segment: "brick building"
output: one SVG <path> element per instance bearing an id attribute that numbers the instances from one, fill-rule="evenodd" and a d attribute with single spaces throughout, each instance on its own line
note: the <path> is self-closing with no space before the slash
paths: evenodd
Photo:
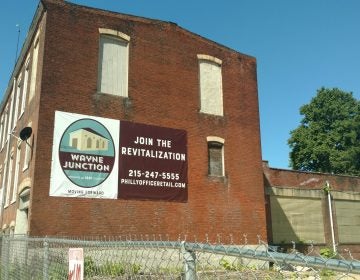
<path id="1" fill-rule="evenodd" d="M 265 197 L 261 156 L 256 66 L 256 59 L 240 53 L 188 31 L 172 23 L 95 9 L 55 0 L 43 0 L 39 4 L 30 29 L 1 104 L 0 151 L 1 223 L 3 232 L 26 233 L 33 235 L 75 235 L 79 236 L 133 234 L 169 234 L 171 239 L 182 233 L 191 236 L 246 233 L 255 244 L 257 234 L 266 239 Z M 63 143 L 64 135 L 57 133 L 55 113 L 93 119 L 94 123 L 121 121 L 130 134 L 132 124 L 136 129 L 175 135 L 177 131 L 185 132 L 186 163 L 183 188 L 180 200 L 173 199 L 172 193 L 161 196 L 162 190 L 147 196 L 147 188 L 138 196 L 121 197 L 123 189 L 119 188 L 115 199 L 65 195 L 50 195 L 50 185 L 60 188 L 54 166 L 58 152 L 57 142 Z M 115 169 L 122 166 L 122 160 L 116 167 L 120 149 L 119 142 L 114 141 Z M 106 135 L 92 131 L 95 141 L 106 140 Z M 166 184 L 179 178 L 178 173 L 163 173 L 175 178 L 167 178 Z M 139 141 L 152 146 L 152 139 L 140 136 Z M 95 188 L 114 187 L 106 180 Z M 134 171 L 134 176 L 143 177 L 148 170 Z M 26 127 L 31 127 L 32 133 L 27 129 L 20 139 L 18 134 Z M 90 139 L 80 138 L 91 146 L 97 144 Z M 68 141 L 71 149 L 75 149 L 77 143 Z M 74 178 L 74 173 L 68 172 L 66 178 Z M 89 129 L 84 125 L 79 133 Z M 161 175 L 163 170 L 154 170 Z"/>
<path id="2" fill-rule="evenodd" d="M 199 237 L 233 234 L 235 243 L 246 233 L 251 243 L 257 243 L 257 235 L 273 244 L 291 244 L 291 241 L 312 242 L 319 246 L 331 245 L 333 241 L 329 217 L 329 203 L 323 189 L 327 180 L 332 186 L 333 239 L 340 247 L 351 246 L 358 253 L 360 222 L 358 218 L 360 179 L 356 177 L 303 172 L 271 168 L 261 160 L 260 135 L 255 58 L 240 53 L 190 32 L 172 23 L 89 8 L 57 0 L 44 0 L 40 2 L 0 107 L 0 176 L 1 226 L 4 233 L 39 235 L 71 235 L 82 236 L 132 234 L 167 234 L 172 240 L 182 234 Z M 88 168 L 97 169 L 93 174 Z"/>

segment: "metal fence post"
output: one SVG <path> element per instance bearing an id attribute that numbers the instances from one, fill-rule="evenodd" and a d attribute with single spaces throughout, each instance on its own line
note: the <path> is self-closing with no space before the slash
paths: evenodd
<path id="1" fill-rule="evenodd" d="M 49 245 L 45 238 L 44 245 L 44 252 L 43 269 L 43 280 L 47 280 L 49 279 L 48 274 L 49 258 Z"/>
<path id="2" fill-rule="evenodd" d="M 197 279 L 196 272 L 196 266 L 195 259 L 196 261 L 196 256 L 194 252 L 190 250 L 187 250 L 185 244 L 186 244 L 185 241 L 182 241 L 181 246 L 181 252 L 183 257 L 184 263 L 185 276 L 185 280 L 195 280 Z"/>

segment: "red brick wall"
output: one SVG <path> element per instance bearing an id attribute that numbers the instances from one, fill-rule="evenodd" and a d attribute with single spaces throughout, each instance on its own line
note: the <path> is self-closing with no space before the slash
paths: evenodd
<path id="1" fill-rule="evenodd" d="M 325 185 L 326 181 L 328 181 L 330 185 L 332 190 L 341 191 L 360 192 L 360 177 L 351 176 L 335 175 L 323 173 L 309 172 L 305 172 L 293 170 L 289 170 L 273 168 L 270 168 L 266 160 L 263 164 L 264 169 L 264 173 L 266 177 L 267 182 L 265 183 L 269 186 L 280 187 L 294 188 L 301 189 L 323 189 Z"/>
<path id="2" fill-rule="evenodd" d="M 15 136 L 19 137 L 19 133 L 24 127 L 31 126 L 34 131 L 37 131 L 39 100 L 39 96 L 35 96 L 30 102 L 29 98 L 30 84 L 32 70 L 33 48 L 34 38 L 28 38 L 29 42 L 29 45 L 23 45 L 27 47 L 22 50 L 23 60 L 19 59 L 17 66 L 14 70 L 12 78 L 16 78 L 17 82 L 20 74 L 22 75 L 22 80 L 24 82 L 26 57 L 29 57 L 30 61 L 30 70 L 28 79 L 27 90 L 26 107 L 23 114 L 20 114 L 19 118 L 16 118 L 16 126 L 12 132 Z M 18 175 L 17 199 L 13 202 L 10 202 L 9 206 L 3 209 L 1 216 L 1 227 L 7 226 L 8 230 L 10 224 L 16 221 L 17 210 L 19 206 L 19 193 L 22 189 L 19 187 L 31 187 L 31 181 L 31 180 L 35 165 L 33 155 L 31 158 L 32 162 L 27 169 L 23 169 L 27 144 L 24 142 L 20 142 L 20 161 Z M 13 150 L 13 163 L 12 174 L 9 175 L 12 177 L 10 188 L 8 190 L 11 199 L 14 189 L 14 181 L 16 166 L 16 150 L 18 146 L 18 139 L 12 136 L 8 138 L 9 143 L 6 143 L 0 153 L 0 161 L 2 166 L 0 184 L 2 184 L 4 175 L 6 178 L 5 184 L 2 186 L 4 193 L 7 186 L 8 178 L 8 168 L 5 169 L 5 163 L 7 156 L 10 156 L 7 147 L 9 147 L 9 151 Z M 4 113 L 6 104 L 9 104 L 9 112 L 10 109 L 12 89 L 10 86 L 1 104 L 1 112 Z M 41 87 L 41 79 L 42 55 L 40 51 L 38 59 L 38 65 L 36 85 L 38 91 Z M 41 32 L 43 31 L 42 19 L 40 19 L 36 26 L 33 27 Z M 40 35 L 39 48 L 41 50 L 43 47 L 43 40 L 41 35 Z M 34 141 L 37 135 L 35 134 L 28 141 Z M 30 181 L 29 185 L 21 183 L 26 182 Z M 4 132 L 4 139 L 6 139 L 6 132 Z M 20 94 L 24 94 L 24 90 L 22 90 Z M 21 95 L 21 101 L 24 96 Z"/>
<path id="3" fill-rule="evenodd" d="M 211 238 L 217 234 L 230 235 L 241 238 L 243 233 L 248 234 L 249 242 L 256 242 L 258 233 L 266 241 L 266 225 L 260 141 L 256 70 L 256 62 L 254 58 L 246 56 L 191 33 L 173 24 L 88 9 L 78 6 L 63 3 L 57 4 L 45 1 L 47 9 L 43 70 L 36 149 L 36 168 L 34 176 L 30 230 L 30 235 L 81 235 L 156 234 L 168 234 L 175 239 L 179 234 L 196 235 L 199 240 L 209 234 Z M 49 197 L 49 190 L 54 117 L 54 110 L 71 112 L 175 128 L 187 130 L 188 136 L 188 188 L 189 194 L 187 203 L 162 202 L 156 201 L 112 200 Z M 118 30 L 130 36 L 129 87 L 129 99 L 97 94 L 99 35 L 98 27 Z M 222 59 L 224 117 L 217 117 L 199 113 L 198 61 L 197 54 L 206 54 Z M 224 138 L 226 180 L 208 177 L 206 137 L 211 135 Z"/>

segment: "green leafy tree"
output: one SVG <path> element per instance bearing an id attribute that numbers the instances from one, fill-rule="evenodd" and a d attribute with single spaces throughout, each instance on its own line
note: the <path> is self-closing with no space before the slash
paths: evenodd
<path id="1" fill-rule="evenodd" d="M 299 126 L 294 130 L 290 132 L 290 139 L 287 141 L 290 148 L 290 164 L 292 168 L 298 170 L 351 175 L 360 175 L 360 102 L 354 98 L 351 92 L 345 92 L 337 88 L 328 89 L 323 87 L 317 91 L 317 95 L 313 98 L 309 104 L 303 105 L 300 109 L 300 113 L 303 117 Z"/>

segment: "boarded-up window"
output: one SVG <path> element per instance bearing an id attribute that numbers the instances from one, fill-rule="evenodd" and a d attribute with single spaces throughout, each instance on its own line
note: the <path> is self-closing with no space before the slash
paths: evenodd
<path id="1" fill-rule="evenodd" d="M 4 132 L 4 111 L 1 116 L 0 131 L 0 145 L 1 149 L 3 148 Z"/>
<path id="2" fill-rule="evenodd" d="M 339 238 L 340 243 L 360 243 L 360 202 L 358 201 L 335 200 L 336 216 L 338 228 L 338 232 Z"/>
<path id="3" fill-rule="evenodd" d="M 9 110 L 9 117 L 7 127 L 7 136 L 6 134 L 7 139 L 8 139 L 12 130 L 13 115 L 15 99 L 16 91 L 16 81 L 14 78 L 14 83 L 11 95 L 11 100 Z"/>
<path id="4" fill-rule="evenodd" d="M 18 143 L 16 155 L 16 159 L 15 170 L 13 188 L 12 197 L 11 202 L 15 202 L 17 199 L 17 195 L 18 183 L 20 167 L 21 151 L 21 141 L 18 142 Z"/>
<path id="5" fill-rule="evenodd" d="M 7 128 L 9 125 L 8 116 L 9 118 L 9 102 L 8 102 L 5 109 L 5 118 L 3 128 L 3 133 L 2 138 L 3 136 L 2 142 L 1 149 L 3 149 L 6 142 L 9 136 L 8 130 Z"/>
<path id="6" fill-rule="evenodd" d="M 32 156 L 32 148 L 31 148 L 33 140 L 33 136 L 31 137 L 25 141 L 25 157 L 24 162 L 23 171 L 29 168 L 30 163 Z"/>
<path id="7" fill-rule="evenodd" d="M 111 94 L 124 97 L 128 97 L 128 42 L 114 36 L 105 35 L 101 35 L 100 38 L 99 69 L 99 75 L 98 88 L 99 92 L 104 93 Z"/>
<path id="8" fill-rule="evenodd" d="M 223 116 L 223 99 L 222 84 L 221 61 L 217 59 L 213 58 L 212 60 L 203 59 L 204 57 L 203 55 L 199 55 L 199 63 L 200 95 L 200 111 L 204 113 L 216 115 Z"/>
<path id="9" fill-rule="evenodd" d="M 30 67 L 29 68 L 30 62 L 30 58 L 28 57 L 26 61 L 25 68 L 25 72 L 24 77 L 22 98 L 21 107 L 20 116 L 24 113 L 26 105 L 27 97 L 29 75 Z"/>
<path id="10" fill-rule="evenodd" d="M 322 213 L 321 199 L 294 197 L 286 197 L 270 196 L 271 208 L 271 216 L 273 236 L 273 243 L 281 243 L 283 242 L 288 243 L 292 241 L 298 242 L 301 241 L 319 243 L 324 243 L 324 227 Z"/>
<path id="11" fill-rule="evenodd" d="M 6 191 L 6 195 L 5 206 L 8 206 L 10 202 L 10 193 L 12 184 L 13 172 L 13 152 L 10 156 L 8 168 L 7 179 Z"/>
<path id="12" fill-rule="evenodd" d="M 224 174 L 223 161 L 223 143 L 211 141 L 212 142 L 208 142 L 208 169 L 209 175 L 219 176 L 223 176 Z"/>
<path id="13" fill-rule="evenodd" d="M 22 91 L 23 82 L 22 84 L 22 78 L 21 74 L 20 74 L 17 80 L 17 85 L 14 98 L 15 98 L 13 117 L 12 131 L 13 130 L 14 130 L 16 126 L 19 115 L 19 107 Z"/>
<path id="14" fill-rule="evenodd" d="M 29 100 L 28 102 L 30 102 L 34 96 L 35 95 L 36 85 L 37 70 L 38 64 L 39 46 L 39 35 L 37 35 L 37 36 L 34 43 L 32 60 L 31 73 L 30 81 Z"/>

